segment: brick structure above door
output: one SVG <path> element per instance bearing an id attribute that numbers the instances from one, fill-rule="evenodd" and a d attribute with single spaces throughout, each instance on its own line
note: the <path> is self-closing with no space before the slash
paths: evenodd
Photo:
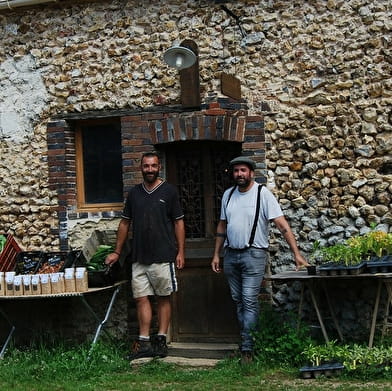
<path id="1" fill-rule="evenodd" d="M 135 115 L 123 116 L 121 120 L 124 154 L 124 185 L 132 185 L 139 172 L 139 161 L 141 153 L 151 150 L 153 146 L 184 141 L 229 141 L 242 143 L 242 153 L 252 157 L 257 163 L 257 175 L 261 174 L 265 167 L 265 145 L 264 122 L 262 116 L 249 116 L 244 103 L 233 102 L 229 99 L 219 99 L 218 101 L 205 105 L 198 111 L 150 113 L 148 112 Z"/>

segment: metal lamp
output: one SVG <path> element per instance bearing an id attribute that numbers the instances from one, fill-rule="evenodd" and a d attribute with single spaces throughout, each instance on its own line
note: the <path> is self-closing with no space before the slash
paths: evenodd
<path id="1" fill-rule="evenodd" d="M 166 63 L 171 67 L 175 68 L 178 70 L 180 70 L 191 67 L 196 61 L 196 55 L 192 50 L 182 46 L 173 46 L 165 51 L 163 58 Z"/>

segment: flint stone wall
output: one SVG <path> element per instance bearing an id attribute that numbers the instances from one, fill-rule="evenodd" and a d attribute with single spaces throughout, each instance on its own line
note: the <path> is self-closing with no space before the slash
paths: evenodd
<path id="1" fill-rule="evenodd" d="M 58 205 L 57 195 L 48 188 L 46 125 L 53 118 L 65 113 L 107 110 L 146 110 L 153 106 L 179 104 L 179 74 L 164 64 L 162 57 L 165 49 L 187 38 L 198 43 L 202 102 L 221 96 L 219 78 L 221 71 L 234 74 L 241 80 L 243 98 L 247 101 L 250 114 L 265 114 L 265 129 L 268 142 L 266 157 L 269 186 L 277 196 L 305 254 L 309 255 L 315 239 L 323 244 L 333 244 L 349 236 L 366 232 L 372 222 L 385 231 L 392 231 L 392 149 L 391 4 L 389 0 L 240 1 L 228 2 L 227 6 L 240 18 L 243 35 L 234 20 L 212 1 L 134 1 L 67 2 L 0 11 L 0 174 L 2 181 L 0 192 L 0 231 L 12 233 L 25 249 L 57 249 L 59 244 Z M 95 229 L 115 228 L 118 221 L 98 215 L 85 220 L 70 222 L 68 236 L 73 247 L 80 246 Z M 293 268 L 292 256 L 280 235 L 274 229 L 271 236 L 272 272 Z"/>

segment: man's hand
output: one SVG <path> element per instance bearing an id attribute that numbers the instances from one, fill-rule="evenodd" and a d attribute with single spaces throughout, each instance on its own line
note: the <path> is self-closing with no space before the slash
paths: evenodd
<path id="1" fill-rule="evenodd" d="M 176 261 L 176 267 L 179 269 L 183 269 L 185 265 L 185 260 L 183 255 L 181 254 L 177 254 Z"/>
<path id="2" fill-rule="evenodd" d="M 120 256 L 116 253 L 109 253 L 105 260 L 105 264 L 109 266 L 110 266 L 116 262 L 118 261 L 119 257 Z"/>
<path id="3" fill-rule="evenodd" d="M 295 256 L 296 268 L 297 272 L 298 271 L 302 268 L 309 266 L 310 266 L 308 262 L 306 260 L 301 254 L 299 254 Z"/>
<path id="4" fill-rule="evenodd" d="M 214 272 L 219 273 L 220 273 L 221 269 L 220 268 L 220 260 L 219 256 L 214 256 L 211 263 L 211 267 Z"/>

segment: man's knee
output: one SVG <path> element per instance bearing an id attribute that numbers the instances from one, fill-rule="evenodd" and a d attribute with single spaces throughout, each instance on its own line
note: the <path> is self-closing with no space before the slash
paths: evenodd
<path id="1" fill-rule="evenodd" d="M 148 296 L 144 296 L 142 297 L 138 297 L 134 299 L 137 306 L 143 306 L 148 305 L 150 304 L 149 299 L 149 297 Z"/>

